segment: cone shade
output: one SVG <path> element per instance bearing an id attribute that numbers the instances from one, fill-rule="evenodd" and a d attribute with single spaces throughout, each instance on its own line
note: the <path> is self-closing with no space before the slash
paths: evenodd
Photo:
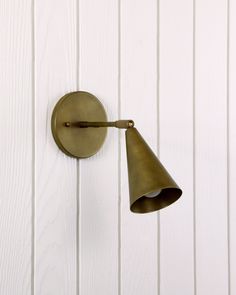
<path id="1" fill-rule="evenodd" d="M 163 208 L 173 203 L 181 196 L 182 192 L 181 190 L 168 173 L 142 137 L 136 128 L 128 128 L 126 132 L 126 143 L 127 153 L 128 171 L 129 181 L 130 203 L 130 210 L 136 213 L 145 213 L 155 211 Z"/>

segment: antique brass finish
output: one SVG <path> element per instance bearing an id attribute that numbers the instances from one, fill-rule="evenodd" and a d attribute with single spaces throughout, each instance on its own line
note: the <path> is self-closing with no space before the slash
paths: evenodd
<path id="1" fill-rule="evenodd" d="M 69 156 L 79 158 L 87 158 L 97 153 L 103 144 L 105 140 L 107 132 L 107 128 L 72 128 L 77 127 L 72 124 L 71 128 L 66 128 L 66 124 L 69 122 L 88 121 L 107 121 L 106 111 L 100 101 L 94 96 L 87 92 L 79 91 L 77 92 L 72 92 L 67 94 L 60 99 L 56 105 L 53 111 L 51 123 L 52 133 L 57 144 L 60 149 Z"/>
<path id="2" fill-rule="evenodd" d="M 130 210 L 136 213 L 145 213 L 155 211 L 163 208 L 173 203 L 181 196 L 182 192 L 181 190 L 168 173 L 155 155 L 139 133 L 136 128 L 131 128 L 126 130 L 126 145 L 127 151 L 128 173 L 129 179 L 130 201 Z"/>
<path id="3" fill-rule="evenodd" d="M 86 158 L 91 156 L 98 152 L 102 145 L 106 137 L 107 127 L 113 127 L 126 129 L 126 143 L 128 168 L 130 199 L 130 211 L 137 213 L 146 213 L 158 210 L 168 206 L 180 198 L 182 191 L 168 173 L 155 155 L 134 126 L 133 120 L 120 120 L 112 122 L 107 122 L 106 112 L 98 99 L 88 92 L 79 91 L 70 93 L 61 98 L 56 105 L 53 111 L 51 125 L 53 136 L 59 148 L 65 153 L 70 156 L 78 158 Z"/>

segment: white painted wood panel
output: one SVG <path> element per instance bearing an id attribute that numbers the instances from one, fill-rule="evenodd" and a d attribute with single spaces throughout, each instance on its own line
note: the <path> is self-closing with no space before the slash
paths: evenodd
<path id="1" fill-rule="evenodd" d="M 165 295 L 174 295 L 180 292 L 184 295 L 194 295 L 194 242 L 193 209 L 194 202 L 193 181 L 193 1 L 185 0 L 176 1 L 172 0 L 161 0 L 159 16 L 160 18 L 160 35 L 159 44 L 160 48 L 159 65 L 160 80 L 159 85 L 159 95 L 160 99 L 159 108 L 159 117 L 160 159 L 164 165 L 183 191 L 182 197 L 174 204 L 160 212 L 160 294 Z"/>
<path id="2" fill-rule="evenodd" d="M 228 251 L 227 228 L 227 1 L 223 0 L 214 1 L 212 0 L 196 0 L 196 20 L 195 27 L 196 31 L 195 46 L 195 91 L 195 128 L 196 136 L 195 140 L 196 162 L 196 273 L 197 294 L 207 294 L 224 295 L 228 294 Z"/>
<path id="3" fill-rule="evenodd" d="M 235 101 L 236 89 L 236 4 L 234 0 L 158 0 L 100 0 L 48 0 L 1 0 L 0 5 L 0 84 L 1 97 L 0 120 L 0 295 L 7 295 L 91 295 L 95 294 L 134 295 L 175 295 L 180 293 L 186 295 L 233 295 L 236 291 L 236 221 L 235 217 L 236 171 L 236 105 Z M 130 212 L 124 130 L 109 129 L 107 139 L 101 151 L 92 158 L 79 161 L 70 158 L 59 151 L 51 135 L 50 124 L 52 109 L 61 96 L 78 88 L 92 93 L 99 97 L 106 109 L 110 120 L 123 119 L 134 119 L 137 128 L 156 153 L 160 152 L 160 159 L 185 193 L 178 202 L 158 213 L 139 215 Z"/>
<path id="4" fill-rule="evenodd" d="M 36 0 L 35 5 L 35 119 L 36 124 L 35 135 L 36 194 L 35 213 L 35 295 L 53 294 L 62 295 L 76 295 L 76 189 L 77 185 L 76 174 L 76 160 L 68 157 L 58 149 L 52 137 L 50 128 L 52 111 L 55 104 L 61 96 L 68 92 L 76 90 L 76 1 L 72 0 L 48 1 Z"/>
<path id="5" fill-rule="evenodd" d="M 229 230 L 230 268 L 230 295 L 236 294 L 236 214 L 235 216 L 236 208 L 236 145 L 236 16 L 236 1 L 229 1 L 229 11 L 228 9 L 229 15 L 228 26 L 229 48 L 228 71 L 229 77 L 228 83 L 229 88 L 228 113 L 228 126 L 229 130 L 228 137 L 229 135 L 228 142 L 229 146 L 228 147 L 228 168 L 229 176 L 228 174 L 229 196 L 229 210 L 228 214 L 229 222 Z"/>
<path id="6" fill-rule="evenodd" d="M 33 101 L 32 92 L 32 70 L 31 66 L 32 54 L 32 24 L 31 1 L 26 0 L 22 1 L 9 0 L 0 2 L 0 84 L 1 98 L 0 117 L 1 121 L 0 126 L 0 236 L 0 294 L 9 295 L 31 295 L 31 265 L 32 211 L 33 189 L 32 180 L 33 176 L 32 153 L 32 105 Z"/>
<path id="7" fill-rule="evenodd" d="M 79 247 L 80 251 L 80 264 L 79 268 L 80 294 L 86 295 L 95 294 L 118 294 L 118 131 L 115 129 L 109 129 L 107 138 L 103 147 L 93 158 L 81 160 L 79 164 L 79 179 L 80 215 L 79 219 L 80 227 L 80 243 Z M 79 8 L 79 89 L 90 92 L 99 97 L 105 108 L 110 120 L 115 120 L 118 116 L 118 84 L 117 80 L 118 74 L 118 1 L 103 0 L 97 2 L 93 0 L 81 0 Z"/>
<path id="8" fill-rule="evenodd" d="M 132 1 L 121 1 L 120 20 L 120 80 L 121 118 L 129 119 L 133 119 L 137 128 L 156 153 L 157 151 L 157 53 L 157 2 L 153 0 L 143 1 Z M 140 294 L 147 294 L 152 295 L 157 294 L 158 286 L 158 272 L 157 259 L 158 247 L 157 238 L 158 234 L 157 221 L 157 212 L 142 215 L 132 213 L 129 208 L 129 197 L 126 154 L 125 143 L 125 135 L 122 131 L 121 138 L 121 206 L 121 295 Z"/>

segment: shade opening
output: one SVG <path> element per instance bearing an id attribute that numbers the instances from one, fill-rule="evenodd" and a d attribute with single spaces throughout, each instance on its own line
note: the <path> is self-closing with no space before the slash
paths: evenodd
<path id="1" fill-rule="evenodd" d="M 173 203 L 179 199 L 182 193 L 181 189 L 177 188 L 165 188 L 167 189 L 162 189 L 160 193 L 159 193 L 155 196 L 151 198 L 146 196 L 143 196 L 136 200 L 131 206 L 131 211 L 137 213 L 146 213 L 156 211 L 166 207 Z"/>

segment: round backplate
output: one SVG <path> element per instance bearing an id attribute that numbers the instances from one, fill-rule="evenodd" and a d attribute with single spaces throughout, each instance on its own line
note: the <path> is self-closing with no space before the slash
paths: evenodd
<path id="1" fill-rule="evenodd" d="M 107 127 L 96 128 L 92 127 L 84 128 L 80 128 L 75 126 L 67 127 L 65 126 L 65 122 L 75 123 L 79 121 L 88 121 L 92 122 L 96 121 L 107 121 L 106 113 L 102 104 L 97 98 L 88 92 L 79 91 L 77 92 L 72 92 L 67 94 L 60 99 L 56 105 L 53 111 L 51 123 L 52 133 L 55 140 L 58 146 L 63 152 L 72 157 L 81 158 L 87 158 L 97 153 L 103 144 L 106 137 L 107 131 Z"/>

